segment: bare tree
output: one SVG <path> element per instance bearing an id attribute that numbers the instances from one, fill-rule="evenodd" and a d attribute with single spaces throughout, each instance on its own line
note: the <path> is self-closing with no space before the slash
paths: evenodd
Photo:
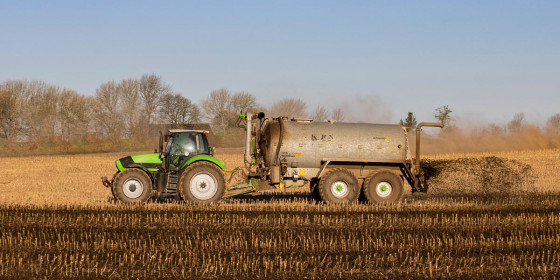
<path id="1" fill-rule="evenodd" d="M 11 90 L 3 84 L 0 87 L 0 138 L 13 139 L 17 138 L 23 128 L 23 125 L 21 117 L 22 105 L 22 97 L 18 95 L 18 91 Z"/>
<path id="2" fill-rule="evenodd" d="M 560 114 L 556 114 L 548 118 L 547 123 L 547 130 L 551 133 L 557 135 L 559 135 L 560 133 Z"/>
<path id="3" fill-rule="evenodd" d="M 111 137 L 121 137 L 122 129 L 124 125 L 122 121 L 122 115 L 120 108 L 121 99 L 118 84 L 113 81 L 110 81 L 100 85 L 96 90 L 95 99 L 96 103 L 95 110 L 96 119 L 105 134 Z"/>
<path id="4" fill-rule="evenodd" d="M 319 105 L 314 109 L 312 117 L 315 121 L 323 121 L 327 120 L 329 116 L 329 112 L 328 111 L 324 106 L 320 105 Z"/>
<path id="5" fill-rule="evenodd" d="M 149 131 L 148 127 L 151 124 L 161 102 L 161 98 L 163 95 L 171 92 L 171 87 L 163 83 L 161 77 L 152 74 L 150 75 L 143 75 L 140 80 L 139 88 L 144 108 L 145 126 L 146 131 Z"/>
<path id="6" fill-rule="evenodd" d="M 204 115 L 215 125 L 219 127 L 218 134 L 224 134 L 230 122 L 232 110 L 231 101 L 231 95 L 228 89 L 222 88 L 217 90 L 213 90 L 208 97 L 202 100 L 202 107 L 204 111 Z"/>
<path id="7" fill-rule="evenodd" d="M 303 100 L 295 98 L 285 98 L 273 103 L 269 111 L 271 115 L 275 117 L 282 116 L 296 118 L 303 118 L 308 116 L 306 110 L 307 104 Z"/>
<path id="8" fill-rule="evenodd" d="M 449 109 L 449 105 L 445 105 L 435 109 L 434 117 L 445 126 L 447 127 L 452 119 L 450 115 L 452 112 L 453 111 Z"/>
<path id="9" fill-rule="evenodd" d="M 60 96 L 58 117 L 59 119 L 61 132 L 63 139 L 68 140 L 76 139 L 85 136 L 87 132 L 90 123 L 92 107 L 88 98 L 72 90 L 64 89 Z"/>
<path id="10" fill-rule="evenodd" d="M 195 104 L 192 104 L 192 105 L 191 109 L 189 113 L 190 123 L 195 124 L 197 124 L 201 122 L 202 115 L 201 114 L 200 108 Z"/>
<path id="11" fill-rule="evenodd" d="M 231 104 L 233 112 L 236 114 L 240 112 L 246 112 L 251 111 L 253 112 L 258 106 L 256 99 L 254 95 L 244 91 L 236 93 L 231 96 Z"/>
<path id="12" fill-rule="evenodd" d="M 29 83 L 29 88 L 30 96 L 26 104 L 26 124 L 28 128 L 27 132 L 29 139 L 41 141 L 54 137 L 58 134 L 58 120 L 57 116 L 60 93 L 60 89 L 58 87 L 44 83 L 44 82 L 37 81 Z"/>
<path id="13" fill-rule="evenodd" d="M 511 121 L 507 124 L 508 131 L 511 133 L 518 133 L 521 131 L 523 124 L 525 116 L 523 113 L 518 113 L 516 114 L 515 114 Z"/>
<path id="14" fill-rule="evenodd" d="M 345 117 L 344 109 L 340 107 L 335 109 L 334 109 L 331 114 L 331 118 L 339 122 L 344 121 Z"/>
<path id="15" fill-rule="evenodd" d="M 140 81 L 137 79 L 131 78 L 129 79 L 125 79 L 121 81 L 118 87 L 122 100 L 122 114 L 125 127 L 125 135 L 128 137 L 140 133 L 140 120 L 142 115 L 143 109 L 142 102 L 140 94 Z"/>
<path id="16" fill-rule="evenodd" d="M 186 124 L 191 123 L 191 112 L 195 106 L 189 99 L 184 97 L 179 94 L 166 94 L 162 96 L 162 105 L 160 108 L 160 114 L 162 119 L 167 123 L 175 125 L 180 124 Z"/>

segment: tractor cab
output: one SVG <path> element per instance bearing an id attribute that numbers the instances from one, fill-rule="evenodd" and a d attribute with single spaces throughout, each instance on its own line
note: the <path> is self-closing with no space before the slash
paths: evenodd
<path id="1" fill-rule="evenodd" d="M 175 171 L 183 168 L 188 160 L 199 155 L 212 155 L 212 148 L 209 147 L 207 137 L 208 131 L 196 130 L 175 129 L 171 129 L 164 135 L 160 135 L 160 152 L 162 159 L 165 159 L 165 169 L 171 171 Z"/>

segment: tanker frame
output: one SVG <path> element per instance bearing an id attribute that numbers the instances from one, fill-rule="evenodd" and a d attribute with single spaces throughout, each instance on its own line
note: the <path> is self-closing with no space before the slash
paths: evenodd
<path id="1" fill-rule="evenodd" d="M 315 197 L 328 203 L 351 203 L 357 200 L 361 193 L 366 200 L 373 203 L 389 203 L 399 201 L 402 196 L 405 179 L 414 192 L 426 192 L 428 188 L 427 179 L 423 173 L 420 164 L 420 132 L 422 127 L 443 127 L 442 123 L 420 123 L 416 128 L 416 156 L 411 158 L 406 129 L 399 125 L 383 124 L 345 123 L 333 121 L 315 122 L 309 119 L 291 119 L 280 117 L 268 119 L 263 112 L 255 114 L 240 114 L 238 125 L 246 130 L 244 159 L 246 175 L 249 184 L 229 186 L 228 191 L 243 190 L 249 188 L 253 190 L 260 190 L 270 186 L 281 188 L 302 186 L 309 182 L 310 189 Z"/>

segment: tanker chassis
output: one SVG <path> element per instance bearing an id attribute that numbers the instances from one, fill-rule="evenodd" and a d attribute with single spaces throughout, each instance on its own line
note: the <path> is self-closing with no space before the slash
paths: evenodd
<path id="1" fill-rule="evenodd" d="M 225 171 L 224 162 L 213 157 L 213 149 L 209 146 L 206 136 L 209 131 L 183 130 L 169 130 L 165 135 L 161 134 L 159 150 L 154 153 L 130 156 L 116 160 L 117 171 L 111 180 L 102 177 L 103 185 L 110 189 L 114 197 L 123 202 L 131 203 L 147 201 L 155 190 L 159 194 L 172 194 L 192 203 L 212 203 L 224 197 L 270 189 L 284 189 L 309 185 L 314 197 L 328 203 L 352 203 L 361 197 L 372 203 L 390 203 L 399 201 L 402 196 L 405 180 L 411 187 L 413 192 L 426 192 L 429 186 L 420 166 L 420 131 L 423 126 L 444 127 L 439 123 L 420 123 L 416 129 L 416 156 L 412 159 L 409 148 L 407 130 L 400 125 L 328 122 L 315 122 L 309 119 L 267 118 L 263 112 L 255 114 L 240 114 L 237 125 L 245 130 L 244 165 L 231 171 Z M 231 173 L 225 182 L 225 172 Z"/>

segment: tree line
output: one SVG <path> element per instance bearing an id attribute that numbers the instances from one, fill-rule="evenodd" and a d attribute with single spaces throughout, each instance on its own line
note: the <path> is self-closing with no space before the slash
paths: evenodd
<path id="1" fill-rule="evenodd" d="M 187 99 L 173 92 L 170 86 L 164 83 L 161 78 L 155 75 L 144 75 L 140 78 L 123 79 L 121 82 L 109 81 L 100 85 L 93 96 L 86 96 L 70 89 L 63 88 L 40 81 L 12 80 L 5 81 L 0 84 L 0 137 L 11 140 L 26 140 L 35 141 L 46 140 L 59 137 L 65 140 L 72 140 L 92 134 L 115 138 L 128 137 L 146 133 L 150 123 L 161 120 L 173 123 L 179 122 L 196 121 L 200 118 L 198 108 Z M 167 108 L 164 104 L 176 104 L 175 108 Z"/>
<path id="2" fill-rule="evenodd" d="M 93 137 L 108 139 L 135 138 L 147 137 L 154 124 L 184 125 L 188 124 L 211 123 L 215 134 L 223 135 L 234 126 L 240 112 L 264 110 L 271 116 L 288 116 L 321 120 L 330 119 L 344 120 L 344 111 L 340 108 L 329 110 L 322 106 L 317 106 L 313 111 L 308 112 L 306 102 L 297 98 L 286 98 L 276 101 L 268 108 L 258 103 L 254 95 L 245 91 L 233 93 L 225 88 L 214 90 L 198 105 L 188 98 L 177 92 L 159 76 L 152 74 L 146 74 L 138 78 L 130 78 L 119 81 L 110 80 L 100 85 L 93 96 L 83 95 L 73 90 L 49 84 L 43 81 L 7 80 L 0 83 L 0 138 L 11 141 L 46 141 L 54 139 L 68 141 Z"/>
<path id="3" fill-rule="evenodd" d="M 549 117 L 546 122 L 546 125 L 542 128 L 529 124 L 525 119 L 525 113 L 516 113 L 509 122 L 503 125 L 492 123 L 482 126 L 478 132 L 478 134 L 488 135 L 509 134 L 514 135 L 528 131 L 548 134 L 554 137 L 560 135 L 560 112 Z M 435 109 L 433 116 L 436 120 L 444 125 L 444 131 L 448 132 L 451 131 L 457 132 L 459 129 L 451 122 L 455 119 L 451 115 L 452 111 L 447 104 Z M 415 129 L 418 123 L 413 112 L 408 112 L 406 117 L 404 119 L 400 119 L 399 124 L 406 128 L 409 132 Z"/>
<path id="4" fill-rule="evenodd" d="M 212 90 L 198 105 L 186 97 L 177 92 L 159 76 L 152 74 L 146 74 L 138 78 L 129 78 L 118 81 L 111 80 L 100 85 L 93 96 L 87 96 L 70 89 L 63 88 L 41 81 L 7 80 L 0 83 L 0 139 L 11 141 L 46 141 L 54 139 L 69 141 L 91 137 L 106 139 L 139 139 L 147 137 L 156 124 L 180 125 L 206 123 L 211 123 L 215 135 L 227 135 L 235 125 L 240 112 L 266 111 L 268 116 L 286 116 L 298 118 L 311 118 L 315 120 L 331 120 L 344 121 L 346 117 L 345 110 L 341 107 L 331 110 L 319 105 L 309 111 L 306 103 L 298 98 L 283 98 L 267 106 L 260 105 L 254 94 L 244 91 L 232 93 L 226 88 Z M 485 133 L 512 133 L 521 131 L 527 125 L 524 121 L 524 115 L 520 113 L 515 115 L 511 121 L 505 125 L 491 124 L 484 128 Z M 436 109 L 433 117 L 448 127 L 452 119 L 450 106 L 446 105 Z M 560 114 L 555 114 L 547 120 L 546 131 L 560 134 Z M 413 129 L 417 124 L 416 117 L 409 111 L 405 118 L 400 120 L 400 124 Z"/>

